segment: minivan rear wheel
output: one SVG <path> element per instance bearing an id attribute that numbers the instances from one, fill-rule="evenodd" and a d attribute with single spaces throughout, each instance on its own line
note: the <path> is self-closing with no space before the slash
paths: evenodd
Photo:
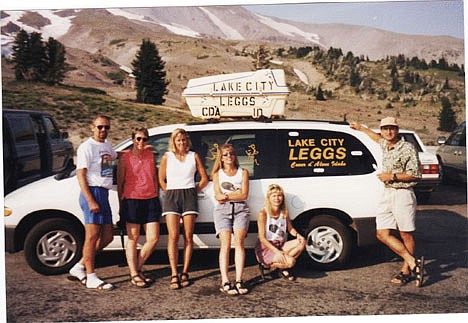
<path id="1" fill-rule="evenodd" d="M 312 267 L 322 270 L 328 270 L 342 268 L 349 260 L 354 247 L 354 243 L 350 229 L 335 217 L 327 215 L 321 215 L 311 218 L 308 224 L 305 234 L 307 243 L 305 251 L 306 257 Z"/>
<path id="2" fill-rule="evenodd" d="M 69 220 L 60 218 L 52 218 L 43 221 L 34 226 L 28 234 L 25 240 L 24 249 L 24 253 L 27 261 L 31 268 L 40 273 L 46 275 L 53 275 L 66 273 L 81 257 L 83 242 L 83 234 L 79 227 Z"/>

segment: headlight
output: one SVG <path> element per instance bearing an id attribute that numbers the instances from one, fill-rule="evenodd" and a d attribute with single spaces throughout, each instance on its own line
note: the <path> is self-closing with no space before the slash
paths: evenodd
<path id="1" fill-rule="evenodd" d="M 11 208 L 4 206 L 4 216 L 8 216 L 12 214 L 12 212 Z"/>

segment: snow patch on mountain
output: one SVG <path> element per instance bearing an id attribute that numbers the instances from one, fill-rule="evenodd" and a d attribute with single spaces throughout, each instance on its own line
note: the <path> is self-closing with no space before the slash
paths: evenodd
<path id="1" fill-rule="evenodd" d="M 36 32 L 41 33 L 43 40 L 47 41 L 50 36 L 56 39 L 66 34 L 72 25 L 72 20 L 75 16 L 62 17 L 55 14 L 56 10 L 29 10 L 27 11 L 8 11 L 8 15 L 0 20 L 0 26 L 3 28 L 9 23 L 15 24 L 29 33 Z M 21 17 L 28 12 L 34 12 L 50 20 L 50 24 L 38 29 L 30 26 L 20 21 Z M 14 41 L 16 33 L 11 35 L 2 35 L 1 39 L 2 55 L 9 56 L 11 55 L 12 51 L 10 47 Z M 77 13 L 79 10 L 75 10 Z"/>
<path id="2" fill-rule="evenodd" d="M 105 9 L 112 14 L 118 16 L 122 16 L 128 19 L 135 20 L 143 22 L 156 24 L 160 25 L 164 27 L 174 34 L 196 38 L 202 36 L 198 32 L 194 31 L 188 27 L 176 24 L 169 24 L 158 22 L 144 18 L 146 17 L 144 16 L 132 13 L 122 9 L 112 8 L 111 9 Z"/>
<path id="3" fill-rule="evenodd" d="M 144 16 L 132 13 L 129 12 L 122 9 L 114 8 L 109 8 L 105 10 L 109 11 L 108 12 L 116 16 L 121 16 L 131 20 L 135 20 L 143 22 L 153 22 L 144 18 Z"/>
<path id="4" fill-rule="evenodd" d="M 27 11 L 8 11 L 9 16 L 2 18 L 0 23 L 1 27 L 5 26 L 10 22 L 17 25 L 21 28 L 30 33 L 33 32 L 38 32 L 42 34 L 43 39 L 48 39 L 49 37 L 58 38 L 63 35 L 66 34 L 72 25 L 71 20 L 76 16 L 60 17 L 53 12 L 57 10 L 29 10 L 28 12 L 34 12 L 50 20 L 51 22 L 50 24 L 38 29 L 30 26 L 21 22 L 20 19 Z"/>
<path id="5" fill-rule="evenodd" d="M 294 26 L 286 23 L 282 23 L 274 20 L 274 19 L 257 14 L 255 14 L 259 19 L 260 22 L 281 33 L 289 37 L 299 36 L 303 37 L 309 41 L 318 45 L 322 45 L 320 42 L 320 38 L 317 34 L 305 32 Z"/>
<path id="6" fill-rule="evenodd" d="M 235 40 L 244 40 L 245 38 L 236 30 L 222 21 L 216 16 L 210 12 L 205 8 L 200 7 L 200 8 L 210 19 L 214 24 L 218 26 L 221 31 L 225 34 L 228 39 Z"/>
<path id="7" fill-rule="evenodd" d="M 196 38 L 198 38 L 202 36 L 197 32 L 185 26 L 177 25 L 172 25 L 161 23 L 158 24 L 168 29 L 171 32 L 178 35 L 186 36 Z"/>

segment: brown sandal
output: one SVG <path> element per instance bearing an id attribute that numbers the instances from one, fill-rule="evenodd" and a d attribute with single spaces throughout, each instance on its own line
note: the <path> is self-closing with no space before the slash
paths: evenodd
<path id="1" fill-rule="evenodd" d="M 173 276 L 171 276 L 170 289 L 175 290 L 179 289 L 181 288 L 180 283 L 179 276 L 175 275 Z"/>
<path id="2" fill-rule="evenodd" d="M 180 276 L 180 283 L 181 287 L 186 287 L 190 285 L 190 282 L 188 273 L 182 273 Z"/>

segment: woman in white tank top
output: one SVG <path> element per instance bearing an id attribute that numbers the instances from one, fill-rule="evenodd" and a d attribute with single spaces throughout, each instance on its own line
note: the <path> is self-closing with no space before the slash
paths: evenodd
<path id="1" fill-rule="evenodd" d="M 171 276 L 170 289 L 177 289 L 190 285 L 188 271 L 193 250 L 193 237 L 195 220 L 198 213 L 198 205 L 197 192 L 201 191 L 208 183 L 208 178 L 204 167 L 198 154 L 189 150 L 191 147 L 191 143 L 188 133 L 183 129 L 178 128 L 173 131 L 170 138 L 168 150 L 161 159 L 159 173 L 159 183 L 161 188 L 166 192 L 163 203 L 163 211 L 162 215 L 166 217 L 166 223 L 168 231 L 168 241 L 167 246 L 168 254 L 171 270 Z M 184 250 L 183 267 L 180 278 L 177 271 L 178 255 L 178 243 L 181 218 L 184 226 Z M 198 172 L 201 178 L 199 184 L 195 183 L 195 173 Z"/>
<path id="2" fill-rule="evenodd" d="M 248 197 L 249 189 L 249 175 L 247 170 L 240 167 L 232 145 L 228 144 L 224 144 L 219 151 L 212 173 L 215 197 L 218 203 L 215 207 L 213 215 L 217 237 L 220 239 L 221 244 L 219 256 L 219 263 L 221 275 L 221 284 L 220 291 L 232 295 L 249 293 L 243 281 L 243 276 L 245 261 L 245 254 L 244 241 L 249 227 L 250 211 L 246 201 Z M 234 286 L 231 283 L 228 277 L 229 258 L 231 246 L 231 242 L 232 234 L 234 234 L 236 279 Z"/>
<path id="3" fill-rule="evenodd" d="M 271 184 L 268 188 L 265 201 L 265 207 L 260 211 L 257 219 L 258 227 L 258 242 L 255 251 L 262 277 L 264 275 L 263 271 L 265 268 L 274 269 L 279 269 L 281 276 L 288 280 L 295 280 L 295 278 L 287 269 L 292 268 L 295 264 L 297 259 L 306 246 L 306 242 L 304 238 L 292 225 L 286 205 L 283 189 L 278 184 Z M 297 239 L 287 241 L 287 232 Z"/>

